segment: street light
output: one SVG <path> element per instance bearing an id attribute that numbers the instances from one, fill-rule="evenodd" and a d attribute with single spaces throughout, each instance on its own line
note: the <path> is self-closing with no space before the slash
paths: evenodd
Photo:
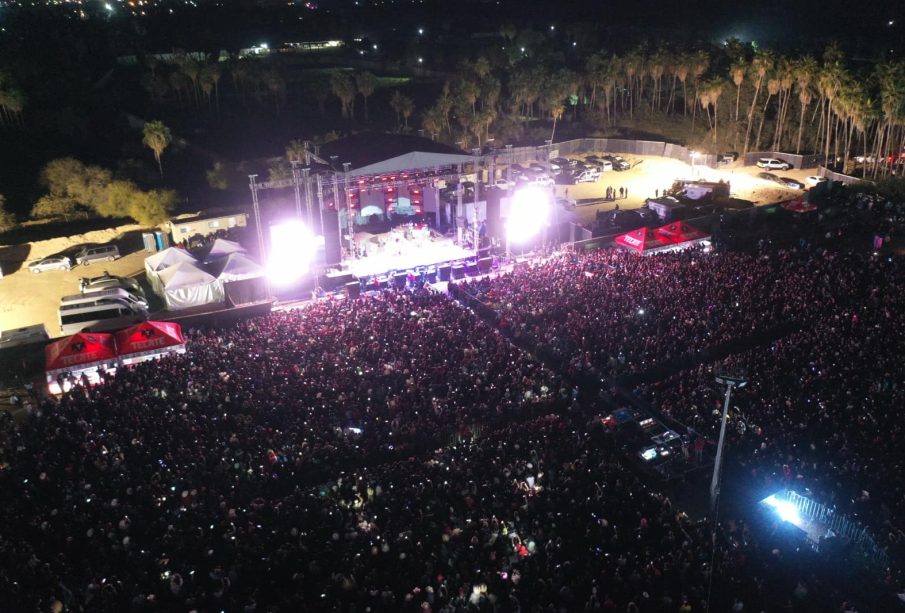
<path id="1" fill-rule="evenodd" d="M 747 385 L 747 379 L 742 372 L 731 372 L 724 370 L 718 373 L 715 378 L 717 383 L 726 386 L 726 391 L 722 413 L 720 433 L 714 467 L 710 490 L 711 508 L 715 510 L 720 491 L 720 484 L 721 468 L 725 438 L 728 410 L 732 390 L 735 388 L 741 389 Z"/>

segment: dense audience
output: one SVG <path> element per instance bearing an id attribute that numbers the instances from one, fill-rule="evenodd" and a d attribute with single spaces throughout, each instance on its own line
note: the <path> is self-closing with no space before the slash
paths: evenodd
<path id="1" fill-rule="evenodd" d="M 585 399 L 576 379 L 677 371 L 654 384 L 638 384 L 636 393 L 710 440 L 715 437 L 722 394 L 707 356 L 727 352 L 726 367 L 747 369 L 750 385 L 734 395 L 729 460 L 767 492 L 787 484 L 883 530 L 883 543 L 894 557 L 902 553 L 905 488 L 900 448 L 905 432 L 896 411 L 905 401 L 905 266 L 897 259 L 836 253 L 803 244 L 782 250 L 764 244 L 756 253 L 683 253 L 644 258 L 619 252 L 557 253 L 510 273 L 457 286 L 493 308 L 496 329 L 448 297 L 424 290 L 382 293 L 348 301 L 327 300 L 216 329 L 186 330 L 188 353 L 108 374 L 103 384 L 44 401 L 20 424 L 0 415 L 0 609 L 14 611 L 141 611 L 558 612 L 851 611 L 844 584 L 826 580 L 826 557 L 800 545 L 792 534 L 762 540 L 744 520 L 692 521 L 665 494 L 647 486 L 624 459 L 618 439 L 593 416 L 607 409 Z M 851 206 L 868 226 L 894 233 L 901 210 L 860 201 Z M 508 340 L 551 359 L 547 368 Z M 902 580 L 890 571 L 885 589 Z"/>
<path id="2" fill-rule="evenodd" d="M 862 289 L 849 305 L 815 319 L 810 327 L 765 346 L 733 356 L 720 366 L 708 364 L 675 375 L 659 383 L 638 389 L 667 413 L 715 440 L 718 431 L 723 392 L 714 382 L 715 369 L 747 371 L 750 384 L 733 395 L 730 447 L 754 483 L 768 492 L 784 484 L 855 517 L 866 520 L 895 555 L 905 553 L 905 470 L 902 451 L 905 429 L 900 410 L 905 400 L 905 268 L 901 260 L 877 256 L 865 258 L 855 269 Z"/>
<path id="3" fill-rule="evenodd" d="M 813 249 L 764 250 L 753 254 L 728 252 L 711 254 L 695 250 L 644 257 L 622 251 L 566 252 L 495 277 L 461 283 L 457 289 L 482 301 L 498 312 L 500 330 L 509 335 L 530 341 L 541 353 L 568 364 L 568 374 L 588 372 L 603 377 L 645 372 L 659 366 L 696 360 L 703 352 L 762 337 L 783 328 L 803 324 L 814 318 L 817 312 L 845 302 L 859 280 L 844 257 Z"/>

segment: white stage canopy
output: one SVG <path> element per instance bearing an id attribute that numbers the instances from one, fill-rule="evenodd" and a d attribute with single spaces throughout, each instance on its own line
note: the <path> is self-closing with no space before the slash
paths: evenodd
<path id="1" fill-rule="evenodd" d="M 474 160 L 473 156 L 467 155 L 421 152 L 416 151 L 351 170 L 349 176 L 377 175 L 413 169 L 430 168 L 458 164 L 469 163 Z"/>
<path id="2" fill-rule="evenodd" d="M 190 262 L 182 262 L 161 271 L 158 275 L 163 290 L 161 296 L 170 310 L 176 310 L 189 308 L 206 304 L 224 301 L 224 293 L 222 283 L 209 274 Z"/>

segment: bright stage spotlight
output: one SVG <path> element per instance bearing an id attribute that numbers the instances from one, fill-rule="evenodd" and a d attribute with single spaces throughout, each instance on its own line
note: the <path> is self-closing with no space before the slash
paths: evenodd
<path id="1" fill-rule="evenodd" d="M 297 280 L 308 271 L 315 254 L 316 238 L 306 226 L 300 220 L 291 220 L 270 226 L 271 239 L 270 252 L 267 264 L 267 272 L 269 280 L 279 285 L 285 285 Z"/>
<path id="2" fill-rule="evenodd" d="M 550 207 L 550 194 L 539 187 L 529 186 L 518 189 L 514 194 L 510 206 L 506 226 L 507 238 L 513 242 L 523 242 L 537 235 L 547 223 Z"/>
<path id="3" fill-rule="evenodd" d="M 773 508 L 779 517 L 783 521 L 797 525 L 800 523 L 800 517 L 796 508 L 792 503 L 787 501 L 778 499 L 775 495 L 771 495 L 764 499 L 763 503 Z"/>

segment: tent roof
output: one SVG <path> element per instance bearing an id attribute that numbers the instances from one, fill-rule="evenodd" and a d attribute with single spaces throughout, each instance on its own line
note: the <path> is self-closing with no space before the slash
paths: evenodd
<path id="1" fill-rule="evenodd" d="M 421 152 L 427 154 L 451 154 L 470 159 L 463 151 L 455 147 L 425 138 L 416 136 L 373 132 L 365 132 L 320 145 L 319 156 L 325 160 L 329 160 L 335 155 L 334 168 L 339 171 L 343 169 L 342 163 L 349 162 L 355 174 L 371 174 L 372 171 L 360 172 L 363 168 L 385 162 L 413 152 Z M 373 171 L 373 173 L 393 172 L 415 168 L 426 168 L 438 164 L 434 162 L 418 166 L 407 166 L 403 165 L 388 167 L 382 170 Z M 466 160 L 440 161 L 441 166 Z"/>
<path id="2" fill-rule="evenodd" d="M 174 290 L 208 284 L 215 282 L 216 280 L 213 276 L 199 268 L 193 262 L 183 261 L 159 272 L 159 276 L 165 290 Z"/>
<path id="3" fill-rule="evenodd" d="M 60 369 L 75 368 L 79 366 L 116 358 L 116 346 L 113 334 L 97 333 L 78 333 L 49 344 L 45 348 L 46 370 L 51 371 Z"/>
<path id="4" fill-rule="evenodd" d="M 181 262 L 197 262 L 196 258 L 184 250 L 174 247 L 170 247 L 153 255 L 145 259 L 146 268 L 153 271 L 158 272 Z"/>
<path id="5" fill-rule="evenodd" d="M 204 258 L 205 263 L 218 259 L 226 257 L 234 253 L 243 253 L 247 250 L 236 242 L 220 238 L 217 238 L 211 245 Z"/>
<path id="6" fill-rule="evenodd" d="M 245 253 L 232 253 L 222 261 L 222 268 L 217 276 L 218 278 L 230 280 L 236 280 L 246 278 L 260 277 L 264 275 L 264 269 L 256 262 Z"/>
<path id="7" fill-rule="evenodd" d="M 614 242 L 640 253 L 645 251 L 663 246 L 664 242 L 655 235 L 654 232 L 646 227 L 628 232 L 615 238 Z"/>
<path id="8" fill-rule="evenodd" d="M 179 323 L 147 321 L 132 326 L 116 333 L 115 337 L 119 355 L 138 353 L 184 344 L 184 339 Z"/>
<path id="9" fill-rule="evenodd" d="M 429 152 L 413 151 L 408 153 L 355 169 L 351 171 L 350 176 L 374 175 L 411 169 L 427 168 L 472 162 L 474 157 L 463 154 L 431 153 Z"/>
<path id="10" fill-rule="evenodd" d="M 709 234 L 693 226 L 682 221 L 676 221 L 660 227 L 655 230 L 656 235 L 665 242 L 670 243 L 681 243 L 706 238 Z"/>

